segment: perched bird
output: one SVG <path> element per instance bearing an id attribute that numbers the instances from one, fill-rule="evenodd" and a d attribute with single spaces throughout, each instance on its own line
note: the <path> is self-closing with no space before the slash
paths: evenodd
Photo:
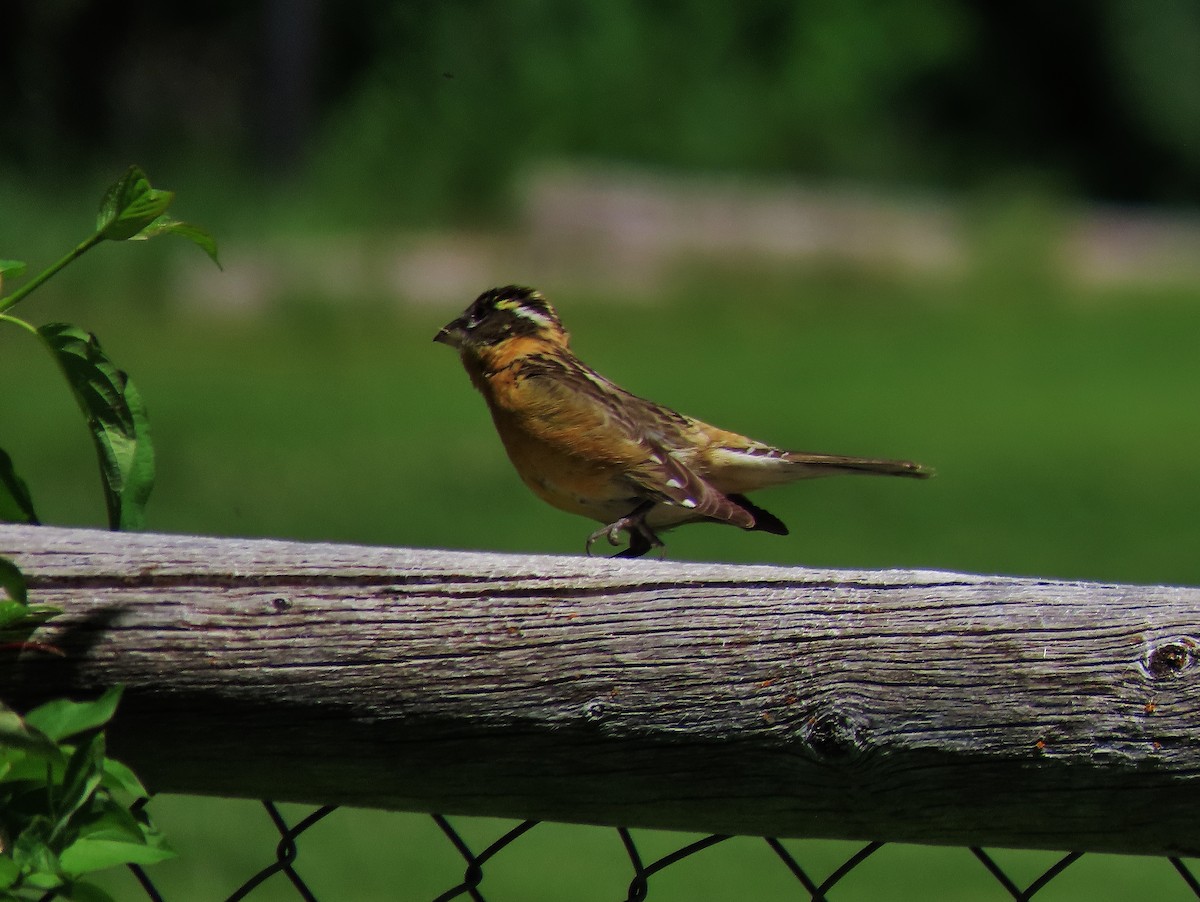
<path id="1" fill-rule="evenodd" d="M 867 473 L 924 478 L 932 471 L 912 462 L 783 450 L 716 427 L 629 393 L 582 363 L 569 348 L 569 337 L 554 309 L 539 292 L 526 287 L 506 286 L 483 292 L 465 312 L 441 329 L 433 339 L 458 349 L 468 376 L 486 401 L 498 433 L 521 479 L 541 498 L 559 509 L 595 519 L 605 525 L 588 536 L 587 551 L 601 537 L 618 546 L 621 532 L 628 532 L 629 544 L 618 557 L 637 557 L 663 544 L 656 533 L 688 522 L 711 521 L 786 536 L 788 528 L 776 517 L 748 500 L 745 493 L 801 479 L 848 473 Z"/>

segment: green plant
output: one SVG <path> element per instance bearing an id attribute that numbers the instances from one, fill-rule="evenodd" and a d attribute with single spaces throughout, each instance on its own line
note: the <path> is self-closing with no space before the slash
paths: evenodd
<path id="1" fill-rule="evenodd" d="M 143 523 L 145 506 L 154 482 L 154 457 L 144 405 L 133 383 L 106 355 L 94 335 L 65 323 L 49 323 L 38 328 L 8 312 L 46 281 L 89 250 L 102 242 L 146 239 L 161 234 L 178 234 L 195 242 L 217 262 L 215 241 L 200 228 L 170 218 L 165 214 L 175 195 L 171 192 L 153 188 L 141 168 L 133 166 L 103 195 L 94 232 L 59 260 L 8 296 L 0 294 L 0 322 L 16 326 L 35 336 L 56 361 L 84 415 L 97 452 L 110 529 L 138 529 Z M 16 472 L 9 456 L 0 449 L 0 520 L 34 524 L 39 522 L 28 488 Z M 5 278 L 20 277 L 27 267 L 22 261 L 0 260 L 0 292 Z"/>
<path id="2" fill-rule="evenodd" d="M 173 855 L 139 808 L 126 805 L 117 794 L 145 797 L 146 791 L 128 767 L 106 756 L 104 727 L 114 714 L 122 689 L 116 686 L 92 702 L 53 700 L 21 716 L 0 702 L 0 900 L 54 897 L 91 902 L 110 898 L 103 890 L 81 879 L 86 874 L 118 865 L 152 863 Z M 55 360 L 83 414 L 96 451 L 110 529 L 140 529 L 154 480 L 154 456 L 144 404 L 131 379 L 108 358 L 95 336 L 67 323 L 50 323 L 37 327 L 9 311 L 63 268 L 100 243 L 150 238 L 160 234 L 178 234 L 196 243 L 217 262 L 215 241 L 203 230 L 165 215 L 174 193 L 153 188 L 143 171 L 134 165 L 104 193 L 94 232 L 59 260 L 9 295 L 2 294 L 4 277 L 20 277 L 27 267 L 20 261 L 0 260 L 0 320 L 32 335 Z M 32 649 L 58 653 L 56 648 L 28 641 L 34 629 L 57 612 L 54 608 L 29 604 L 24 576 L 12 562 L 0 557 L 0 652 Z M 31 493 L 7 453 L 0 449 L 0 522 L 39 524 Z"/>
<path id="3" fill-rule="evenodd" d="M 108 894 L 82 878 L 89 873 L 124 864 L 152 864 L 174 854 L 141 810 L 124 802 L 122 797 L 143 798 L 148 793 L 128 767 L 106 756 L 104 726 L 111 719 L 121 695 L 121 687 L 114 687 L 93 702 L 51 701 L 21 716 L 0 706 L 0 900 L 40 899 L 51 893 L 59 898 L 89 902 L 109 900 Z"/>
<path id="4" fill-rule="evenodd" d="M 75 702 L 63 699 L 47 702 L 22 717 L 0 702 L 0 900 L 43 899 L 49 895 L 81 902 L 102 902 L 110 898 L 103 890 L 81 879 L 85 874 L 123 864 L 151 864 L 174 854 L 139 808 L 128 806 L 122 797 L 145 798 L 146 790 L 128 767 L 106 756 L 103 728 L 113 715 L 123 690 L 115 686 L 93 702 Z M 0 600 L 0 650 L 31 646 L 22 639 L 58 611 L 47 606 L 28 605 L 24 577 L 12 563 L 0 557 L 0 588 L 7 597 Z"/>

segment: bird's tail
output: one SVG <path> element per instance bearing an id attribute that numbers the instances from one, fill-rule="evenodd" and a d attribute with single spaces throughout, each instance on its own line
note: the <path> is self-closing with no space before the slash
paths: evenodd
<path id="1" fill-rule="evenodd" d="M 860 473 L 918 478 L 928 478 L 935 474 L 932 469 L 912 461 L 866 458 L 829 454 L 805 452 L 787 452 L 783 458 L 790 463 L 806 471 L 804 475 L 810 477 L 816 477 L 841 473 Z"/>

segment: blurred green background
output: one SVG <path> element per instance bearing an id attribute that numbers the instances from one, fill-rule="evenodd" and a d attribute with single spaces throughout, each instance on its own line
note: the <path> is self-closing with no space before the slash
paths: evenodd
<path id="1" fill-rule="evenodd" d="M 170 242 L 103 247 L 17 309 L 37 323 L 63 318 L 97 332 L 148 402 L 161 472 L 148 519 L 160 531 L 577 554 L 593 525 L 545 507 L 518 483 L 455 356 L 430 338 L 482 289 L 513 281 L 541 286 L 558 306 L 582 358 L 630 389 L 711 421 L 787 447 L 917 459 L 939 470 L 935 481 L 839 479 L 781 488 L 757 499 L 791 526 L 789 538 L 698 526 L 667 536 L 670 558 L 848 567 L 928 567 L 1143 583 L 1199 584 L 1200 304 L 1200 7 L 1186 0 L 990 4 L 965 0 L 607 4 L 278 0 L 194 5 L 57 0 L 6 5 L 0 45 L 0 255 L 46 264 L 86 234 L 101 189 L 133 161 L 180 195 L 172 212 L 210 228 L 222 243 L 223 273 Z M 0 331 L 0 438 L 49 523 L 102 525 L 104 514 L 86 436 L 49 360 L 20 331 Z M 462 866 L 427 818 L 339 811 L 302 842 L 301 868 L 323 899 L 423 899 L 456 882 Z M 270 825 L 250 803 L 162 798 L 153 807 L 183 855 L 154 870 L 170 899 L 219 899 L 271 854 Z M 614 833 L 565 826 L 534 831 L 497 862 L 496 899 L 620 899 L 628 879 Z M 890 848 L 838 898 L 1005 898 L 964 851 Z M 653 899 L 793 898 L 796 888 L 761 848 L 741 839 L 674 868 L 650 885 Z M 1186 898 L 1185 887 L 1163 862 L 1095 856 L 1076 865 L 1038 899 Z M 833 865 L 844 844 L 803 843 L 800 857 Z M 291 898 L 283 884 L 253 899 Z"/>

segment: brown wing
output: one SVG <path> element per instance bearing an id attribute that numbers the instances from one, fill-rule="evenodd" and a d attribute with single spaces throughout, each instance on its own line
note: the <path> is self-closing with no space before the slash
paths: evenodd
<path id="1" fill-rule="evenodd" d="M 670 452 L 675 448 L 687 448 L 694 421 L 662 406 L 632 394 L 574 360 L 532 354 L 522 361 L 517 380 L 535 389 L 542 403 L 521 406 L 532 413 L 522 425 L 531 433 L 558 448 L 607 466 L 617 466 L 645 498 L 694 511 L 698 518 L 712 518 L 745 528 L 753 527 L 756 519 L 743 507 L 727 497 Z"/>
<path id="2" fill-rule="evenodd" d="M 755 525 L 755 518 L 748 510 L 717 490 L 676 458 L 659 446 L 648 443 L 650 453 L 646 460 L 631 470 L 630 476 L 650 496 L 659 501 L 695 511 L 698 516 L 723 521 L 748 529 Z"/>

